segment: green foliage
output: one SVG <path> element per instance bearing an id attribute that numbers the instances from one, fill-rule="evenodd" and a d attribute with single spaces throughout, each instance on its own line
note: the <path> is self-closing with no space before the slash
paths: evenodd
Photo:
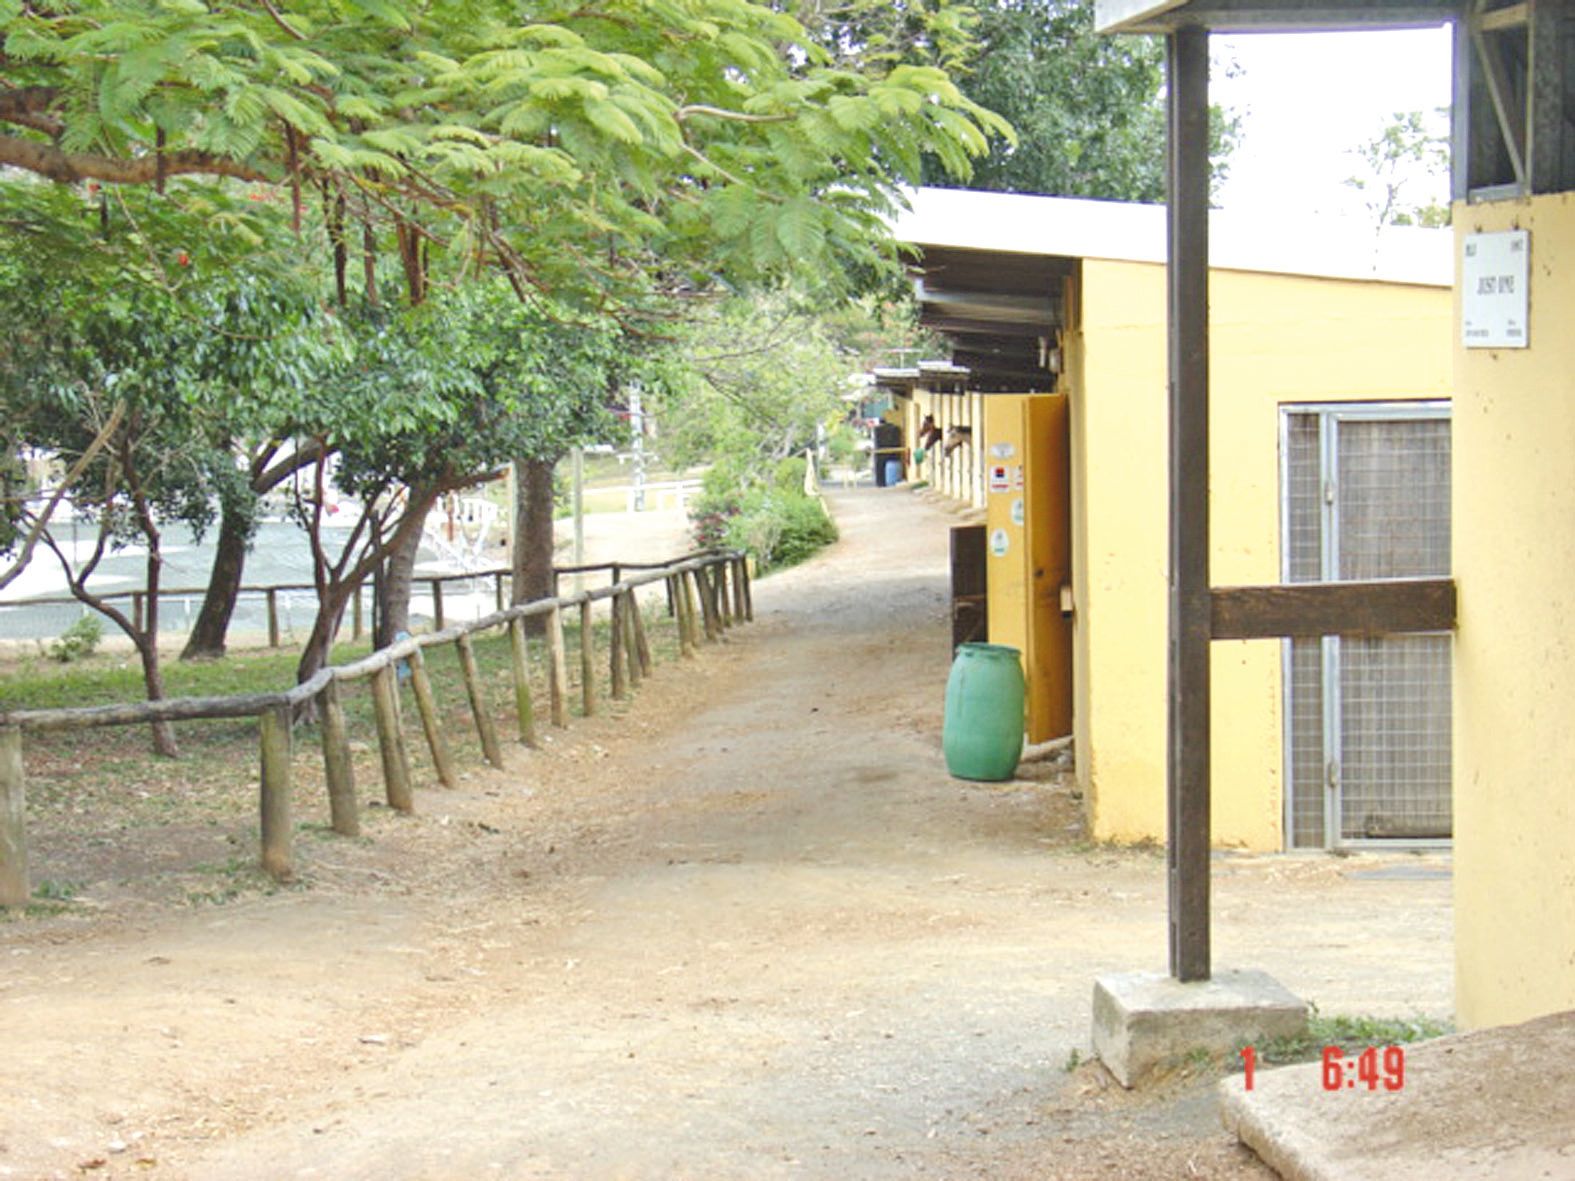
<path id="1" fill-rule="evenodd" d="M 1158 202 L 1164 200 L 1166 124 L 1163 101 L 1164 53 L 1159 38 L 1127 36 L 1111 37 L 1094 33 L 1094 0 L 1002 0 L 978 6 L 978 20 L 969 31 L 978 49 L 957 83 L 970 98 L 1005 117 L 1018 133 L 1015 141 L 996 141 L 988 155 L 976 162 L 969 187 L 1000 191 Z M 1216 108 L 1212 117 L 1215 182 L 1223 178 L 1224 158 L 1235 144 L 1235 121 Z M 931 168 L 927 183 L 943 182 L 943 167 Z"/>
<path id="2" fill-rule="evenodd" d="M 1361 171 L 1343 182 L 1361 194 L 1365 205 L 1376 226 L 1390 225 L 1437 227 L 1449 225 L 1448 184 L 1450 161 L 1447 107 L 1428 113 L 1420 111 L 1396 112 L 1378 135 L 1352 151 L 1361 164 Z"/>
<path id="3" fill-rule="evenodd" d="M 774 467 L 772 477 L 772 486 L 774 490 L 786 493 L 803 492 L 805 480 L 808 472 L 808 459 L 799 455 L 792 455 L 779 460 Z"/>
<path id="4" fill-rule="evenodd" d="M 503 0 L 387 0 L 349 5 L 332 0 L 219 8 L 160 0 L 82 0 L 66 7 L 0 4 L 0 31 L 12 93 L 27 97 L 0 109 L 0 161 L 58 181 L 94 180 L 165 188 L 188 175 L 240 178 L 264 193 L 283 191 L 298 217 L 307 196 L 346 200 L 351 223 L 381 224 L 392 213 L 459 272 L 481 261 L 505 269 L 523 289 L 553 293 L 644 290 L 652 260 L 660 257 L 681 286 L 722 271 L 740 279 L 808 267 L 834 285 L 881 255 L 879 221 L 900 183 L 915 181 L 927 152 L 964 175 L 991 135 L 1010 134 L 1004 123 L 963 96 L 944 71 L 965 39 L 961 8 L 933 0 L 917 33 L 879 20 L 855 36 L 829 34 L 837 53 L 778 6 L 746 0 L 609 0 L 592 6 Z M 930 48 L 917 58 L 895 48 L 917 34 Z"/>
<path id="5" fill-rule="evenodd" d="M 83 614 L 49 644 L 47 651 L 51 659 L 61 663 L 70 663 L 94 654 L 103 637 L 103 626 L 95 616 Z"/>
<path id="6" fill-rule="evenodd" d="M 69 902 L 75 899 L 81 891 L 81 884 L 73 881 L 44 879 L 33 888 L 33 897 L 46 902 Z"/>
<path id="7" fill-rule="evenodd" d="M 771 483 L 717 493 L 708 489 L 694 509 L 697 545 L 722 545 L 743 550 L 755 557 L 762 571 L 787 567 L 799 563 L 838 538 L 837 528 L 818 498 L 805 495 L 800 484 L 791 484 L 792 462 L 787 467 L 788 479 L 783 479 L 781 471 Z M 797 478 L 802 482 L 802 465 Z"/>
<path id="8" fill-rule="evenodd" d="M 663 457 L 675 469 L 714 461 L 729 475 L 747 481 L 749 472 L 767 470 L 780 458 L 816 444 L 818 429 L 839 417 L 843 408 L 840 397 L 863 362 L 836 334 L 837 324 L 819 305 L 799 301 L 785 292 L 766 296 L 733 298 L 695 315 L 668 354 L 668 367 L 652 384 L 652 408 L 663 424 L 659 444 Z"/>

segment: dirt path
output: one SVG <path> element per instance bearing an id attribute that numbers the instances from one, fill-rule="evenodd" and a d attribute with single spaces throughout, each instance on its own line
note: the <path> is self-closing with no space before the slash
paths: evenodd
<path id="1" fill-rule="evenodd" d="M 820 561 L 757 584 L 758 621 L 695 661 L 664 667 L 620 717 L 583 721 L 504 773 L 474 772 L 459 792 L 423 792 L 413 821 L 373 814 L 367 843 L 321 842 L 306 850 L 308 889 L 145 921 L 13 924 L 0 951 L 0 1175 L 224 1178 L 721 1177 L 1256 1177 L 1268 1175 L 1218 1131 L 1207 1080 L 1185 1079 L 1138 1097 L 1110 1088 L 1098 1067 L 1066 1068 L 1087 1041 L 1089 991 L 1099 971 L 1164 966 L 1163 864 L 1155 853 L 1087 847 L 1065 772 L 1040 762 L 1009 786 L 964 785 L 944 775 L 938 739 L 946 663 L 944 515 L 903 492 L 859 490 L 835 496 L 845 539 Z M 1218 962 L 1266 968 L 1328 1012 L 1448 1015 L 1450 982 L 1447 860 L 1223 857 L 1218 864 Z"/>

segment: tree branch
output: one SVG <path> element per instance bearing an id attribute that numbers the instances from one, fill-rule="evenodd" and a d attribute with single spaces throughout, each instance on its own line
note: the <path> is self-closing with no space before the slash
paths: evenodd
<path id="1" fill-rule="evenodd" d="M 43 86 L 27 86 L 0 91 L 0 121 L 40 131 L 53 137 L 63 133 L 64 122 L 50 112 L 59 95 L 55 88 Z"/>
<path id="2" fill-rule="evenodd" d="M 60 183 L 95 180 L 111 184 L 152 184 L 160 173 L 159 160 L 154 154 L 126 159 L 87 153 L 67 152 L 53 145 L 17 136 L 0 135 L 0 166 L 16 167 Z M 179 151 L 163 155 L 163 175 L 198 174 L 229 177 L 260 183 L 275 183 L 276 178 L 254 165 L 197 151 Z"/>
<path id="3" fill-rule="evenodd" d="M 317 462 L 318 458 L 328 453 L 323 440 L 315 437 L 270 467 L 259 468 L 254 464 L 252 480 L 252 491 L 265 494 L 295 472 Z"/>
<path id="4" fill-rule="evenodd" d="M 795 117 L 789 114 L 759 115 L 733 111 L 704 104 L 689 104 L 678 108 L 674 113 L 674 119 L 681 123 L 695 116 L 707 116 L 735 122 L 758 124 L 789 122 Z"/>
<path id="5" fill-rule="evenodd" d="M 304 41 L 308 38 L 288 23 L 281 13 L 270 0 L 261 0 L 262 5 L 277 26 L 290 37 L 298 41 Z"/>
<path id="6" fill-rule="evenodd" d="M 10 568 L 0 574 L 0 590 L 17 578 L 30 561 L 32 553 L 67 491 L 72 486 L 117 428 L 125 410 L 125 403 L 117 403 L 110 417 L 100 429 L 90 444 L 66 474 L 33 523 L 17 557 Z"/>

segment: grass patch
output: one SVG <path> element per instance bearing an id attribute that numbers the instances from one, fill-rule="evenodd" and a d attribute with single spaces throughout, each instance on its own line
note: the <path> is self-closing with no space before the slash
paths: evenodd
<path id="1" fill-rule="evenodd" d="M 1254 1044 L 1259 1066 L 1281 1066 L 1318 1060 L 1327 1046 L 1338 1046 L 1346 1055 L 1353 1055 L 1367 1048 L 1409 1044 L 1433 1039 L 1454 1032 L 1452 1024 L 1426 1017 L 1390 1018 L 1363 1016 L 1321 1016 L 1314 1007 L 1306 1034 L 1295 1038 L 1280 1038 Z M 1238 1073 L 1242 1067 L 1239 1053 L 1233 1066 Z"/>

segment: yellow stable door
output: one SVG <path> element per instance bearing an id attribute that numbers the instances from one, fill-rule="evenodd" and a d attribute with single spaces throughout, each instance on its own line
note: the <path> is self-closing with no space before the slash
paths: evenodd
<path id="1" fill-rule="evenodd" d="M 1062 589 L 1071 585 L 1069 406 L 1065 395 L 996 395 L 985 398 L 984 478 L 986 501 L 988 618 L 991 642 L 1014 646 L 1022 652 L 1027 689 L 1026 736 L 1035 744 L 1072 733 L 1072 619 L 1062 611 Z"/>

